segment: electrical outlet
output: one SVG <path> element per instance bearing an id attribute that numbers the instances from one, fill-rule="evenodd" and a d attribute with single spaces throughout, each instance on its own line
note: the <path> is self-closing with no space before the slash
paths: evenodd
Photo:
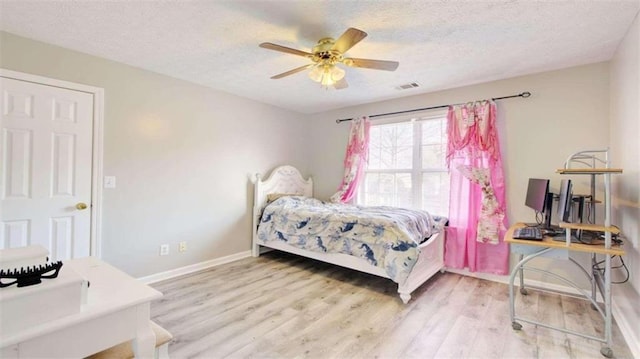
<path id="1" fill-rule="evenodd" d="M 179 252 L 185 252 L 187 249 L 187 242 L 185 241 L 179 243 Z"/>
<path id="2" fill-rule="evenodd" d="M 162 256 L 169 255 L 170 249 L 170 248 L 169 244 L 164 244 L 160 246 L 160 256 Z"/>

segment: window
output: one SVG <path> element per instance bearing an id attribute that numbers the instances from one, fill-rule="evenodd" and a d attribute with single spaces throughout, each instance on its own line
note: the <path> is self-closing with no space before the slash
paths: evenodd
<path id="1" fill-rule="evenodd" d="M 369 162 L 365 172 L 365 177 L 359 189 L 358 203 L 365 205 L 384 205 L 428 210 L 430 213 L 447 216 L 449 205 L 449 175 L 445 161 L 447 145 L 446 122 L 446 113 L 440 113 L 433 116 L 417 118 L 406 118 L 401 122 L 372 124 L 370 131 L 370 143 Z"/>

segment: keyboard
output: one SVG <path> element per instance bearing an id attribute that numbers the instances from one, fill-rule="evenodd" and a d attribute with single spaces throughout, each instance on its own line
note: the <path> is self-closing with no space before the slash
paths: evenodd
<path id="1" fill-rule="evenodd" d="M 543 239 L 543 237 L 541 229 L 537 227 L 524 227 L 522 228 L 518 228 L 514 230 L 513 238 L 516 239 L 537 240 L 539 241 Z"/>

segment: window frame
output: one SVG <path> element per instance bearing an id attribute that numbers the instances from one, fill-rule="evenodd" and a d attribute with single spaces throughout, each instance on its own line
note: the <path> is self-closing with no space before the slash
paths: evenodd
<path id="1" fill-rule="evenodd" d="M 429 173 L 450 173 L 444 162 L 442 168 L 423 168 L 422 146 L 424 146 L 422 139 L 422 124 L 426 121 L 440 119 L 444 119 L 446 127 L 447 109 L 438 109 L 403 115 L 395 116 L 377 120 L 370 127 L 394 124 L 413 123 L 412 162 L 412 167 L 405 169 L 375 169 L 371 170 L 366 166 L 363 173 L 364 177 L 362 182 L 358 189 L 355 201 L 358 205 L 365 205 L 364 200 L 365 183 L 367 174 L 394 174 L 407 173 L 411 176 L 412 186 L 411 190 L 412 202 L 412 208 L 423 208 L 423 190 L 422 190 L 424 174 Z M 437 213 L 440 215 L 448 215 L 448 213 Z M 446 136 L 446 129 L 443 135 Z M 449 205 L 447 202 L 447 209 Z"/>

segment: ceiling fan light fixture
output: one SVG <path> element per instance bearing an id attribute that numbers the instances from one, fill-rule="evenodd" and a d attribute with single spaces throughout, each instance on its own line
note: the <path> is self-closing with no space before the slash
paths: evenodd
<path id="1" fill-rule="evenodd" d="M 343 79 L 345 75 L 345 71 L 342 69 L 334 65 L 318 65 L 313 68 L 309 73 L 309 78 L 316 82 L 320 82 L 322 86 L 326 87 L 334 85 L 337 82 Z"/>
<path id="2" fill-rule="evenodd" d="M 345 74 L 345 71 L 342 69 L 334 65 L 331 70 L 331 75 L 332 79 L 336 82 L 344 78 Z"/>
<path id="3" fill-rule="evenodd" d="M 322 66 L 314 66 L 312 70 L 310 71 L 308 75 L 310 79 L 316 82 L 321 82 L 323 77 L 323 73 L 324 73 Z"/>
<path id="4" fill-rule="evenodd" d="M 327 87 L 331 86 L 336 82 L 331 78 L 330 74 L 328 77 L 325 73 L 322 78 L 321 84 L 323 87 Z"/>

